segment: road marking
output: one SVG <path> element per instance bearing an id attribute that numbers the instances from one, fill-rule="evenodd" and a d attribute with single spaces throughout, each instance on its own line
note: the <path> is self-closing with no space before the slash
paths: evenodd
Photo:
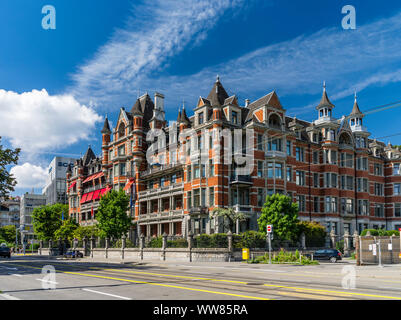
<path id="1" fill-rule="evenodd" d="M 144 281 L 132 280 L 128 279 L 118 278 L 104 276 L 88 274 L 74 272 L 60 271 L 56 270 L 56 272 L 61 273 L 75 275 L 90 277 L 104 279 L 120 281 L 125 282 L 145 284 L 150 285 L 166 287 L 180 289 L 184 290 L 201 292 L 217 294 L 237 297 L 250 299 L 263 300 L 271 300 L 271 299 L 259 297 L 242 295 L 208 290 L 177 286 L 157 283 L 152 283 Z M 37 269 L 41 270 L 42 268 L 30 266 L 23 266 L 27 268 Z M 20 264 L 16 266 L 21 266 Z"/>
<path id="2" fill-rule="evenodd" d="M 373 294 L 368 294 L 353 292 L 348 292 L 332 290 L 318 289 L 307 288 L 287 286 L 279 285 L 267 284 L 263 284 L 263 286 L 277 288 L 282 288 L 289 289 L 297 291 L 305 292 L 318 293 L 323 294 L 324 292 L 339 295 L 368 297 L 377 298 L 392 299 L 401 300 L 401 297 L 386 296 Z M 220 294 L 239 297 L 255 299 L 270 300 L 270 299 L 232 294 L 229 293 L 217 292 L 185 287 L 176 286 L 156 283 L 149 283 L 149 282 L 133 280 L 117 278 L 87 274 L 84 274 L 75 272 L 57 271 L 62 273 L 79 275 L 84 276 L 99 278 L 115 280 L 127 282 L 138 283 L 153 285 L 168 287 L 177 288 L 187 290 L 197 291 L 211 293 Z M 222 279 L 207 279 L 210 281 L 218 281 Z M 27 268 L 42 269 L 36 267 L 26 266 Z M 232 280 L 223 280 L 226 282 L 235 282 Z M 238 283 L 246 283 L 248 282 L 243 282 L 235 281 Z M 173 276 L 175 277 L 183 277 L 185 276 Z M 172 276 L 174 275 L 164 275 L 167 276 Z"/>
<path id="3" fill-rule="evenodd" d="M 22 275 L 9 273 L 8 274 L 13 276 L 22 277 Z"/>
<path id="4" fill-rule="evenodd" d="M 122 299 L 127 300 L 133 300 L 130 298 L 125 297 L 112 294 L 102 292 L 89 289 L 83 288 L 82 289 L 82 290 L 95 293 L 103 295 L 105 295 L 113 297 Z"/>
<path id="5" fill-rule="evenodd" d="M 3 268 L 10 270 L 18 270 L 18 268 L 13 268 L 2 266 L 0 267 Z"/>
<path id="6" fill-rule="evenodd" d="M 270 300 L 270 299 L 259 297 L 241 295 L 237 294 L 227 293 L 215 291 L 185 287 L 156 283 L 151 283 L 144 281 L 133 280 L 127 279 L 118 278 L 103 276 L 87 274 L 78 273 L 74 272 L 62 272 L 62 273 L 92 277 L 97 278 L 114 280 L 126 282 L 145 284 L 158 286 L 174 288 L 192 291 L 204 292 L 209 293 L 224 295 L 239 297 L 246 298 L 261 300 Z"/>
<path id="7" fill-rule="evenodd" d="M 8 300 L 22 300 L 18 298 L 7 294 L 0 294 L 0 297 L 2 297 Z"/>
<path id="8" fill-rule="evenodd" d="M 310 300 L 312 299 L 317 300 L 315 299 L 322 300 L 340 300 L 339 298 L 323 296 L 318 296 L 310 294 L 306 294 L 297 292 L 279 291 L 277 291 L 277 295 L 278 294 L 286 296 L 291 296 L 306 299 Z"/>
<path id="9" fill-rule="evenodd" d="M 143 272 L 128 270 L 108 269 L 104 269 L 102 270 L 107 271 L 121 272 L 139 274 L 167 277 L 179 278 L 195 280 L 201 280 L 214 281 L 225 282 L 243 284 L 247 284 L 247 282 L 231 280 L 219 279 L 205 278 L 197 277 L 185 276 L 173 275 L 163 274 L 153 273 Z"/>
<path id="10" fill-rule="evenodd" d="M 286 286 L 278 285 L 264 284 L 264 286 L 271 287 L 281 288 L 290 289 L 298 291 L 305 291 L 319 293 L 324 293 L 322 292 L 344 295 L 351 295 L 362 296 L 378 298 L 394 299 L 401 300 L 401 297 L 384 296 L 380 295 L 370 294 L 357 293 L 353 292 L 347 292 L 330 290 L 318 289 L 307 288 L 295 287 Z"/>
<path id="11" fill-rule="evenodd" d="M 41 282 L 53 284 L 57 285 L 58 283 L 54 281 L 42 279 L 36 279 L 37 281 L 41 281 Z"/>
<path id="12" fill-rule="evenodd" d="M 281 270 L 267 269 L 260 269 L 250 268 L 242 267 L 244 268 L 228 267 L 221 267 L 201 266 L 197 266 L 181 265 L 177 265 L 175 266 L 182 267 L 194 268 L 198 268 L 205 269 L 203 268 L 219 269 L 223 269 L 228 270 L 226 269 L 235 270 L 246 270 L 259 271 L 270 272 L 282 273 L 286 272 Z"/>

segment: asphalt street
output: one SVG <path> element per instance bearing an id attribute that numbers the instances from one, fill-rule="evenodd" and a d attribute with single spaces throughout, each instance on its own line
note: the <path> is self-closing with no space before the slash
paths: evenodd
<path id="1" fill-rule="evenodd" d="M 126 263 L 98 261 L 87 259 L 72 260 L 52 259 L 42 257 L 26 256 L 0 260 L 0 300 L 216 300 L 280 300 L 284 299 L 299 300 L 401 300 L 401 265 L 356 267 L 351 263 L 325 263 L 315 266 L 275 265 L 246 264 L 242 262 L 220 263 L 197 263 L 152 261 Z M 47 272 L 54 269 L 55 273 Z"/>

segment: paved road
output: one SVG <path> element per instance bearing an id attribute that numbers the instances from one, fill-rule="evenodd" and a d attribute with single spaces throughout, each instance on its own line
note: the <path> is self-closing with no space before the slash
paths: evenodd
<path id="1" fill-rule="evenodd" d="M 382 299 L 389 300 L 401 300 L 401 265 L 386 266 L 382 269 L 376 266 L 356 267 L 352 264 L 342 263 L 313 266 L 269 265 L 251 265 L 243 263 L 199 263 L 161 262 L 157 261 L 123 264 L 117 262 L 113 263 L 83 259 L 78 261 L 50 259 L 41 257 L 29 256 L 31 257 L 14 257 L 10 260 L 0 259 L 0 299 L 79 300 L 206 300 L 265 300 L 298 299 L 337 300 Z M 351 276 L 355 269 L 355 289 L 347 289 L 343 287 L 344 277 Z M 52 265 L 56 272 L 54 278 L 49 274 L 42 273 L 42 267 Z M 47 289 L 52 286 L 56 289 Z M 344 265 L 347 269 L 343 272 Z"/>

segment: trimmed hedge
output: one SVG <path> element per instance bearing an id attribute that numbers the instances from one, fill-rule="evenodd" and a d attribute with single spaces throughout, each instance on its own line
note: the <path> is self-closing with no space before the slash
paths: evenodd
<path id="1" fill-rule="evenodd" d="M 210 235 L 206 234 L 202 234 L 198 236 L 194 237 L 193 246 L 195 248 L 227 248 L 228 246 L 228 242 L 227 235 L 222 233 L 223 234 L 214 234 Z"/>
<path id="2" fill-rule="evenodd" d="M 233 244 L 234 248 L 265 248 L 266 246 L 266 239 L 263 233 L 262 233 L 255 231 L 247 231 L 239 235 L 234 235 L 233 240 Z"/>
<path id="3" fill-rule="evenodd" d="M 372 237 L 373 236 L 391 236 L 394 234 L 397 236 L 399 236 L 399 231 L 397 230 L 391 230 L 387 231 L 383 229 L 366 229 L 361 232 L 361 236 L 366 236 L 367 232 L 370 231 Z"/>
<path id="4" fill-rule="evenodd" d="M 172 240 L 168 240 L 167 243 L 167 247 L 170 248 L 186 248 L 188 247 L 188 243 L 186 239 L 182 238 L 180 239 Z"/>

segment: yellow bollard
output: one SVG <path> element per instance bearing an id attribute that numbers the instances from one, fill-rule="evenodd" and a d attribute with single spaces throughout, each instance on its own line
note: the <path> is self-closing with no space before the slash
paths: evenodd
<path id="1" fill-rule="evenodd" d="M 243 260 L 249 260 L 250 252 L 249 248 L 243 248 L 242 251 L 242 256 Z"/>

